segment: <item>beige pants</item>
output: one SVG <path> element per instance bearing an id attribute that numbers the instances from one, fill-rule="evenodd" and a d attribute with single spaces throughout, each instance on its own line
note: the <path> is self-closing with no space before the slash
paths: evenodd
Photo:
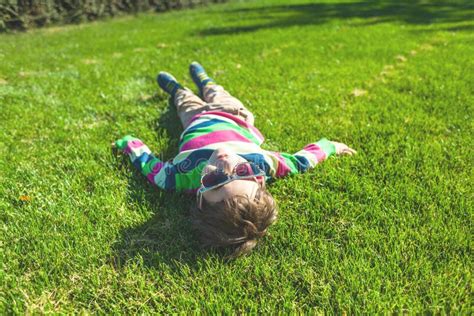
<path id="1" fill-rule="evenodd" d="M 203 100 L 187 88 L 178 90 L 174 98 L 174 102 L 180 119 L 184 128 L 189 124 L 193 116 L 200 113 L 210 111 L 220 111 L 236 115 L 252 125 L 254 124 L 254 116 L 239 100 L 232 96 L 219 85 L 206 85 L 203 90 Z"/>

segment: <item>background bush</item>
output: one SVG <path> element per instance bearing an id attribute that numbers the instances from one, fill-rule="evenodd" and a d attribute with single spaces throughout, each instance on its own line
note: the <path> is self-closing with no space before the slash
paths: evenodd
<path id="1" fill-rule="evenodd" d="M 5 31 L 9 29 L 17 29 L 24 30 L 31 27 L 39 27 L 52 24 L 61 23 L 77 23 L 94 20 L 105 17 L 109 17 L 127 13 L 134 13 L 151 10 L 158 11 L 162 11 L 192 7 L 203 4 L 221 2 L 225 0 L 2 0 L 0 6 L 0 31 Z"/>

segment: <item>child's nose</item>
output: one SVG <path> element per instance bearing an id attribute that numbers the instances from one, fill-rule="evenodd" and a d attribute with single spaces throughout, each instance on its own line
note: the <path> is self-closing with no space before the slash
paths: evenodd
<path id="1" fill-rule="evenodd" d="M 228 161 L 226 160 L 222 160 L 224 161 L 220 161 L 219 165 L 218 163 L 218 168 L 226 173 L 226 174 L 231 175 L 232 171 L 233 173 L 233 168 L 232 164 Z"/>
<path id="2" fill-rule="evenodd" d="M 217 160 L 215 167 L 218 171 L 219 170 L 226 172 L 228 171 L 228 165 L 227 161 L 223 160 Z"/>
<path id="3" fill-rule="evenodd" d="M 229 164 L 226 164 L 226 168 L 225 166 L 224 171 L 227 175 L 232 175 L 233 169 Z"/>

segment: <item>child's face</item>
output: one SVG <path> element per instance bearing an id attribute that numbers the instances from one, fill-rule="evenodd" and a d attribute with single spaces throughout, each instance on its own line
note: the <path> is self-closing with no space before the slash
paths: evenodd
<path id="1" fill-rule="evenodd" d="M 250 200 L 254 198 L 259 187 L 259 184 L 253 179 L 247 179 L 245 180 L 234 180 L 220 187 L 204 192 L 203 196 L 208 202 L 215 203 L 229 198 L 236 195 L 247 195 Z M 222 148 L 218 148 L 213 153 L 209 159 L 208 164 L 202 171 L 202 175 L 215 170 L 220 169 L 224 170 L 227 174 L 231 174 L 237 164 L 247 161 L 231 150 Z"/>

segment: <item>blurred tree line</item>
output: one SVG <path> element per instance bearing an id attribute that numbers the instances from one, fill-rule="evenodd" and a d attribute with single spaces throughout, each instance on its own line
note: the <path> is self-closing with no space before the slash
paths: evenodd
<path id="1" fill-rule="evenodd" d="M 128 13 L 135 13 L 145 11 L 164 11 L 174 9 L 188 8 L 204 4 L 222 2 L 226 0 L 0 0 L 0 32 L 11 29 L 24 30 L 31 27 L 38 27 L 55 24 L 80 23 L 86 21 L 90 21 L 105 17 L 110 17 Z"/>

